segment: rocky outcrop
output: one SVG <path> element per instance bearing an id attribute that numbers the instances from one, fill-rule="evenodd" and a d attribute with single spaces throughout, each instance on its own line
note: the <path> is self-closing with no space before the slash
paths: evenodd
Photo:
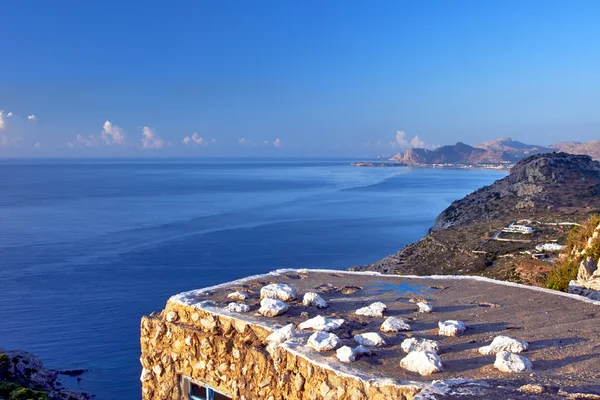
<path id="1" fill-rule="evenodd" d="M 0 385 L 3 392 L 9 392 L 13 387 L 14 393 L 7 395 L 9 399 L 42 398 L 46 398 L 54 400 L 87 400 L 92 398 L 89 394 L 66 391 L 57 380 L 59 375 L 64 375 L 75 376 L 83 374 L 86 370 L 64 371 L 59 371 L 47 369 L 36 355 L 24 351 L 12 350 L 5 350 L 0 348 Z"/>
<path id="2" fill-rule="evenodd" d="M 512 169 L 509 175 L 489 186 L 484 187 L 453 203 L 437 217 L 431 230 L 435 231 L 490 220 L 530 214 L 534 211 L 546 210 L 561 207 L 587 207 L 600 205 L 600 164 L 587 156 L 580 156 L 563 153 L 552 153 L 533 156 L 518 162 Z"/>
<path id="3" fill-rule="evenodd" d="M 567 255 L 575 258 L 581 256 L 586 257 L 580 263 L 577 275 L 577 279 L 569 282 L 568 289 L 568 293 L 584 296 L 594 300 L 600 300 L 600 268 L 597 267 L 600 262 L 599 258 L 597 264 L 592 257 L 586 255 L 594 252 L 593 250 L 596 246 L 600 238 L 598 234 L 600 231 L 600 224 L 588 239 L 585 247 L 581 251 L 575 247 L 572 251 L 574 254 Z M 593 255 L 597 256 L 597 252 Z"/>

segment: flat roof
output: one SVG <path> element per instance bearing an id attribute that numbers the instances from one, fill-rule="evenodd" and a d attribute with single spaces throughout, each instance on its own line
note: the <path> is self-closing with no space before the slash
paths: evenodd
<path id="1" fill-rule="evenodd" d="M 325 365 L 341 373 L 368 379 L 383 379 L 401 384 L 416 383 L 428 384 L 435 380 L 465 379 L 491 381 L 501 384 L 520 385 L 530 383 L 561 387 L 571 392 L 600 393 L 600 302 L 575 295 L 479 277 L 459 276 L 401 276 L 362 272 L 299 269 L 295 270 L 279 270 L 173 296 L 169 301 L 248 322 L 272 330 L 291 323 L 298 324 L 317 315 L 346 320 L 340 328 L 333 331 L 341 340 L 343 345 L 356 346 L 353 336 L 358 333 L 378 332 L 387 344 L 374 350 L 374 355 L 361 357 L 353 363 L 343 364 L 336 359 L 335 350 L 319 353 L 305 346 L 286 343 L 287 348 L 318 364 Z M 478 348 L 487 345 L 499 334 L 527 341 L 531 348 L 522 354 L 533 362 L 533 372 L 514 374 L 502 373 L 493 367 L 495 355 L 484 356 L 476 352 Z M 408 336 L 437 340 L 440 344 L 440 356 L 445 370 L 428 376 L 408 372 L 398 365 L 405 354 L 399 346 Z M 272 283 L 285 283 L 297 288 L 298 300 L 287 302 L 289 309 L 285 315 L 269 318 L 258 314 L 261 287 Z M 460 320 L 466 324 L 466 333 L 456 337 L 438 336 L 437 321 Z M 384 333 L 378 330 L 387 316 L 401 317 L 410 324 L 412 332 Z M 233 301 L 226 296 L 235 291 L 244 291 L 250 295 L 246 301 L 236 301 L 251 306 L 250 313 L 229 312 L 225 307 Z M 358 316 L 353 311 L 377 301 L 382 302 L 388 306 L 384 318 Z M 305 292 L 318 292 L 329 304 L 328 308 L 305 307 L 301 302 Z M 418 313 L 414 300 L 424 298 L 434 307 L 430 314 Z"/>

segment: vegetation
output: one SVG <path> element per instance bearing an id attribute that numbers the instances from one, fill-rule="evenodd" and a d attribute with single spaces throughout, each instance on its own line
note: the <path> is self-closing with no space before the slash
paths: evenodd
<path id="1" fill-rule="evenodd" d="M 23 382 L 12 375 L 10 371 L 12 364 L 19 361 L 19 358 L 13 358 L 12 360 L 4 354 L 0 354 L 0 399 L 17 400 L 48 400 L 48 393 L 44 391 L 36 390 L 26 387 L 28 382 Z M 31 371 L 27 376 L 29 377 L 35 370 L 27 368 Z"/>
<path id="2" fill-rule="evenodd" d="M 554 269 L 549 272 L 545 285 L 548 288 L 567 292 L 569 282 L 577 278 L 579 266 L 584 257 L 592 257 L 593 260 L 597 260 L 600 256 L 600 240 L 594 241 L 590 247 L 587 247 L 589 238 L 592 237 L 596 228 L 600 223 L 600 215 L 591 215 L 581 226 L 573 228 L 569 235 L 563 256 L 558 258 L 554 263 Z M 585 249 L 585 255 L 581 255 L 581 251 Z"/>

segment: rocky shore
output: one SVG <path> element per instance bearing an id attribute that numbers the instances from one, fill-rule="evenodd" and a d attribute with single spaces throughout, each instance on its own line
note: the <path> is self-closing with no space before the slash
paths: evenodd
<path id="1" fill-rule="evenodd" d="M 7 350 L 0 348 L 0 399 L 19 400 L 88 400 L 93 398 L 93 396 L 83 393 L 69 391 L 64 388 L 58 380 L 58 375 L 78 376 L 85 372 L 84 370 L 72 370 L 58 371 L 45 368 L 40 360 L 38 356 L 24 351 L 14 350 Z"/>

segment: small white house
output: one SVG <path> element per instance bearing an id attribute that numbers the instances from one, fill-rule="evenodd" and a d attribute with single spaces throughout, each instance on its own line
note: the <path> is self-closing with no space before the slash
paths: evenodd
<path id="1" fill-rule="evenodd" d="M 511 233 L 532 234 L 534 231 L 534 229 L 528 226 L 524 225 L 511 224 L 506 228 L 503 229 L 504 232 Z"/>

